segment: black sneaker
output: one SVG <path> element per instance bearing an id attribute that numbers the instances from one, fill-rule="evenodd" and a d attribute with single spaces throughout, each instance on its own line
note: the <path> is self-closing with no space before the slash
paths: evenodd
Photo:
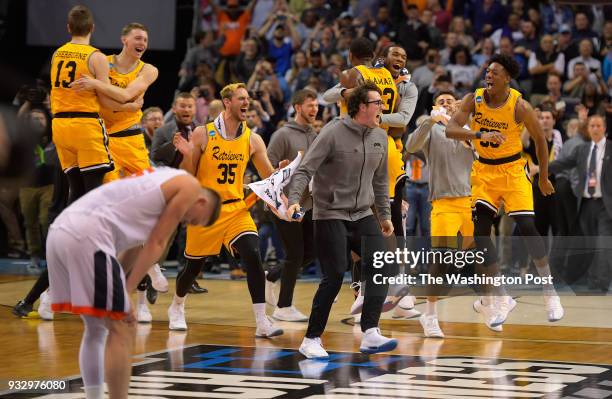
<path id="1" fill-rule="evenodd" d="M 151 305 L 155 304 L 156 301 L 158 297 L 158 292 L 153 287 L 150 281 L 150 279 L 146 290 L 146 296 L 147 300 Z"/>
<path id="2" fill-rule="evenodd" d="M 194 294 L 207 293 L 208 291 L 206 288 L 200 287 L 197 281 L 194 281 L 189 291 L 190 293 Z"/>
<path id="3" fill-rule="evenodd" d="M 28 315 L 28 314 L 33 311 L 33 306 L 34 305 L 25 303 L 22 299 L 12 308 L 12 313 L 18 317 L 24 318 L 29 316 Z"/>

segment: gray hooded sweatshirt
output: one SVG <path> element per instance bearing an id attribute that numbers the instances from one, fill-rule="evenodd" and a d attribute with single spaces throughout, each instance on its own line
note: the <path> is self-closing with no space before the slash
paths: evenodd
<path id="1" fill-rule="evenodd" d="M 337 219 L 351 221 L 356 221 L 373 214 L 370 206 L 376 205 L 379 216 L 382 220 L 390 220 L 387 162 L 387 133 L 379 128 L 371 129 L 357 123 L 348 116 L 344 118 L 337 118 L 328 123 L 317 136 L 299 167 L 293 175 L 287 191 L 290 205 L 298 203 L 312 176 L 313 178 L 313 198 L 314 204 L 313 219 L 318 220 Z"/>

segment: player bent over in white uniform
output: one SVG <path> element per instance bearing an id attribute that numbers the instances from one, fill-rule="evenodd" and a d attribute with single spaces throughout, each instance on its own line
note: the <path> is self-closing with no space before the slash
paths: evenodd
<path id="1" fill-rule="evenodd" d="M 87 398 L 102 398 L 104 394 L 103 384 L 106 376 L 109 398 L 127 398 L 131 370 L 131 353 L 134 321 L 133 310 L 128 293 L 133 292 L 138 284 L 165 249 L 168 239 L 181 221 L 191 224 L 206 226 L 212 224 L 218 216 L 221 204 L 218 194 L 210 189 L 202 188 L 197 180 L 182 170 L 167 168 L 148 169 L 136 175 L 104 185 L 88 193 L 64 210 L 50 227 L 47 244 L 49 277 L 53 311 L 80 314 L 85 326 L 79 356 L 79 361 Z"/>

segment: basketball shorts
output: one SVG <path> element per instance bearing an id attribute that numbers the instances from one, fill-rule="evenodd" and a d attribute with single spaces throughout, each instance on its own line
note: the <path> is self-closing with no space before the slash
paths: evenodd
<path id="1" fill-rule="evenodd" d="M 402 180 L 406 176 L 405 171 L 405 165 L 402 159 L 402 155 L 401 151 L 396 144 L 395 140 L 388 134 L 388 164 L 389 186 L 389 196 L 392 201 L 395 195 L 395 190 L 396 184 Z"/>
<path id="2" fill-rule="evenodd" d="M 473 163 L 471 176 L 472 190 L 472 208 L 478 204 L 482 204 L 497 214 L 502 202 L 505 211 L 508 216 L 524 215 L 534 215 L 532 184 L 527 168 L 527 162 L 523 159 L 519 159 L 515 161 L 499 165 L 494 165 L 484 164 L 477 161 Z"/>
<path id="3" fill-rule="evenodd" d="M 143 132 L 139 129 L 132 129 L 114 133 L 109 135 L 109 150 L 115 164 L 115 169 L 105 175 L 104 183 L 137 173 L 150 167 L 149 153 L 146 147 Z"/>
<path id="4" fill-rule="evenodd" d="M 55 143 L 59 159 L 62 169 L 66 172 L 74 168 L 79 168 L 82 173 L 101 171 L 107 172 L 114 170 L 114 165 L 112 157 L 108 148 L 108 137 L 105 129 L 103 120 L 98 118 L 92 117 L 61 118 L 55 117 L 52 121 L 53 142 Z"/>
<path id="5" fill-rule="evenodd" d="M 235 257 L 233 245 L 239 238 L 249 234 L 258 235 L 256 226 L 243 200 L 223 205 L 218 219 L 212 226 L 206 227 L 191 225 L 187 225 L 187 230 L 185 254 L 185 258 L 190 259 L 199 259 L 209 256 L 217 255 L 220 253 L 222 244 Z"/>
<path id="6" fill-rule="evenodd" d="M 457 198 L 443 198 L 432 201 L 431 220 L 431 227 L 432 247 L 436 248 L 458 248 L 457 234 L 461 234 L 463 238 L 463 242 L 462 246 L 465 248 L 471 245 L 473 239 L 474 227 L 472 219 L 471 201 L 471 197 L 461 197 Z"/>
<path id="7" fill-rule="evenodd" d="M 103 250 L 91 240 L 80 238 L 61 228 L 50 228 L 47 242 L 47 259 L 51 299 L 52 303 L 51 307 L 54 312 L 66 312 L 97 317 L 106 317 L 117 320 L 123 319 L 130 310 L 129 296 L 126 290 L 125 272 L 111 251 Z"/>

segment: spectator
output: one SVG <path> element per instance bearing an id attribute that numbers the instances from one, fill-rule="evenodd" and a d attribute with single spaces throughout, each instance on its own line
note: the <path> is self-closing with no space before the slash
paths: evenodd
<path id="1" fill-rule="evenodd" d="M 265 81 L 271 82 L 276 90 L 279 92 L 282 99 L 282 95 L 280 85 L 276 76 L 273 65 L 269 60 L 265 60 L 261 59 L 263 60 L 258 61 L 253 72 L 247 82 L 246 86 L 248 91 L 255 93 L 259 90 L 261 84 Z"/>
<path id="2" fill-rule="evenodd" d="M 542 33 L 542 23 L 540 11 L 536 8 L 531 7 L 528 11 L 528 20 L 533 24 L 536 35 L 536 40 Z"/>
<path id="3" fill-rule="evenodd" d="M 445 34 L 448 32 L 452 16 L 447 10 L 441 7 L 439 0 L 428 0 L 427 4 L 427 8 L 432 11 L 435 26 L 439 29 L 441 33 Z"/>
<path id="4" fill-rule="evenodd" d="M 321 51 L 316 49 L 310 51 L 309 62 L 309 66 L 301 70 L 298 74 L 296 80 L 296 89 L 299 90 L 303 89 L 309 82 L 311 76 L 317 77 L 321 86 L 323 91 L 331 87 L 334 83 L 331 74 L 327 71 L 323 62 Z"/>
<path id="5" fill-rule="evenodd" d="M 270 117 L 264 110 L 260 102 L 254 99 L 251 103 L 247 112 L 246 119 L 247 126 L 251 129 L 251 131 L 261 136 L 266 144 L 268 144 L 271 136 L 274 131 L 274 125 L 270 123 Z"/>
<path id="6" fill-rule="evenodd" d="M 510 38 L 512 42 L 520 41 L 523 37 L 523 34 L 521 30 L 521 23 L 520 16 L 515 13 L 510 13 L 507 19 L 507 23 L 502 27 L 494 31 L 490 37 L 493 41 L 496 47 L 500 47 L 500 42 L 502 37 L 506 37 Z"/>
<path id="7" fill-rule="evenodd" d="M 393 24 L 390 17 L 389 7 L 385 4 L 381 4 L 379 8 L 375 19 L 369 19 L 366 24 L 363 36 L 369 38 L 374 41 L 376 41 L 384 35 L 388 36 L 393 41 L 396 37 L 397 33 L 394 28 Z"/>
<path id="8" fill-rule="evenodd" d="M 172 109 L 173 118 L 167 123 L 155 130 L 151 147 L 151 157 L 158 166 L 167 166 L 176 167 L 180 164 L 181 158 L 173 143 L 174 134 L 179 132 L 186 138 L 190 137 L 191 133 L 196 126 L 194 122 L 196 107 L 196 100 L 191 93 L 181 92 L 176 97 L 173 104 Z"/>
<path id="9" fill-rule="evenodd" d="M 563 89 L 566 94 L 571 97 L 578 98 L 582 98 L 584 91 L 588 82 L 592 83 L 596 88 L 598 83 L 596 76 L 588 70 L 586 65 L 583 62 L 580 61 L 573 63 L 572 77 L 574 78 L 565 82 Z"/>
<path id="10" fill-rule="evenodd" d="M 449 32 L 452 32 L 456 34 L 458 43 L 468 48 L 473 48 L 475 45 L 474 39 L 466 33 L 466 29 L 465 20 L 460 16 L 454 16 L 450 25 Z"/>
<path id="11" fill-rule="evenodd" d="M 332 77 L 333 82 L 338 82 L 340 79 L 341 72 L 347 69 L 346 58 L 342 56 L 342 55 L 338 53 L 334 53 L 329 57 L 330 63 L 329 61 L 328 71 Z"/>
<path id="12" fill-rule="evenodd" d="M 589 117 L 596 114 L 603 115 L 605 114 L 605 104 L 602 97 L 598 92 L 597 86 L 589 81 L 584 87 L 584 89 L 580 103 L 586 107 L 589 111 Z"/>
<path id="13" fill-rule="evenodd" d="M 269 116 L 270 122 L 274 127 L 278 121 L 284 119 L 286 114 L 285 108 L 284 108 L 282 92 L 276 90 L 272 82 L 266 80 L 261 83 L 253 98 L 255 100 L 259 100 L 263 109 Z"/>
<path id="14" fill-rule="evenodd" d="M 440 55 L 438 50 L 434 48 L 428 48 L 425 59 L 425 64 L 418 67 L 413 71 L 411 77 L 411 81 L 416 84 L 417 88 L 420 90 L 431 85 L 433 80 L 434 74 L 435 69 L 440 65 Z"/>
<path id="15" fill-rule="evenodd" d="M 317 26 L 322 27 L 322 22 L 319 26 L 319 20 L 317 14 L 313 10 L 309 9 L 304 11 L 301 16 L 301 20 L 296 29 L 300 37 L 300 42 L 304 44 L 307 40 L 315 30 Z"/>
<path id="16" fill-rule="evenodd" d="M 243 41 L 241 51 L 237 59 L 235 69 L 235 75 L 239 81 L 246 82 L 253 73 L 256 65 L 261 58 L 260 46 L 258 40 L 254 38 L 248 38 Z"/>
<path id="17" fill-rule="evenodd" d="M 208 120 L 205 122 L 209 123 L 213 121 L 219 116 L 222 111 L 223 113 L 224 107 L 223 102 L 220 100 L 214 100 L 210 103 L 209 107 Z"/>
<path id="18" fill-rule="evenodd" d="M 271 15 L 275 15 L 275 5 L 280 1 L 276 0 L 257 0 L 253 10 L 251 25 L 256 31 L 260 29 L 264 24 L 267 18 Z M 285 0 L 281 0 L 282 3 L 285 3 Z"/>
<path id="19" fill-rule="evenodd" d="M 544 33 L 551 34 L 559 32 L 562 26 L 571 26 L 573 19 L 573 14 L 570 8 L 564 5 L 558 5 L 556 1 L 548 1 L 540 2 L 540 10 L 543 28 Z"/>
<path id="20" fill-rule="evenodd" d="M 592 46 L 591 50 L 593 49 L 593 45 L 597 50 L 599 48 L 598 35 L 591 29 L 590 24 L 589 18 L 585 12 L 580 11 L 575 14 L 574 21 L 574 30 L 572 34 L 575 43 L 581 43 L 583 39 L 587 39 L 591 42 Z"/>
<path id="21" fill-rule="evenodd" d="M 221 37 L 215 41 L 213 35 L 213 31 L 205 32 L 199 31 L 194 36 L 194 40 L 196 45 L 188 50 L 182 63 L 178 74 L 180 78 L 179 87 L 184 88 L 188 86 L 193 86 L 192 82 L 197 80 L 196 72 L 198 65 L 207 64 L 211 69 L 219 62 L 218 51 L 223 42 L 223 38 Z"/>
<path id="22" fill-rule="evenodd" d="M 295 91 L 296 79 L 300 72 L 307 67 L 308 63 L 305 51 L 299 50 L 294 53 L 292 58 L 291 67 L 285 74 L 285 80 L 288 86 L 293 93 Z"/>
<path id="23" fill-rule="evenodd" d="M 423 63 L 424 55 L 428 47 L 431 40 L 429 33 L 428 27 L 419 20 L 419 14 L 417 6 L 413 4 L 409 4 L 407 7 L 406 14 L 407 20 L 398 28 L 398 42 L 403 48 L 408 49 L 407 54 L 407 66 L 410 71 L 414 69 Z"/>
<path id="24" fill-rule="evenodd" d="M 485 37 L 489 36 L 498 29 L 502 28 L 506 19 L 506 14 L 503 6 L 499 2 L 498 0 L 476 0 L 473 15 L 469 16 L 466 16 L 466 19 L 473 21 L 473 30 L 478 36 Z"/>
<path id="25" fill-rule="evenodd" d="M 612 21 L 606 21 L 604 25 L 601 41 L 599 57 L 598 58 L 604 59 L 610 55 L 612 51 Z M 608 75 L 604 75 L 605 82 L 609 76 L 609 72 Z"/>
<path id="26" fill-rule="evenodd" d="M 306 11 L 312 11 L 317 15 L 318 19 L 323 21 L 326 23 L 332 23 L 334 18 L 331 8 L 329 4 L 327 4 L 326 0 L 311 0 L 310 3 L 312 6 Z"/>
<path id="27" fill-rule="evenodd" d="M 524 81 L 529 79 L 527 64 L 527 59 L 524 55 L 520 54 L 515 54 L 513 44 L 509 37 L 502 37 L 500 41 L 499 52 L 501 54 L 507 55 L 512 57 L 519 63 L 520 69 L 519 75 L 517 79 L 519 82 Z"/>
<path id="28" fill-rule="evenodd" d="M 472 89 L 474 83 L 477 79 L 479 70 L 477 66 L 472 63 L 471 55 L 469 51 L 465 46 L 459 45 L 452 50 L 450 57 L 450 63 L 445 67 L 450 74 L 452 82 L 456 90 L 458 98 L 461 98 L 465 94 Z"/>
<path id="29" fill-rule="evenodd" d="M 45 256 L 45 244 L 49 223 L 48 212 L 53 196 L 53 179 L 54 167 L 59 163 L 55 149 L 51 141 L 51 129 L 50 116 L 46 110 L 39 108 L 32 108 L 25 117 L 31 119 L 27 123 L 32 134 L 38 137 L 39 141 L 34 150 L 35 167 L 33 175 L 27 186 L 20 188 L 19 193 L 20 206 L 24 221 L 28 253 L 30 257 L 30 267 L 37 268 L 41 266 L 40 262 Z"/>
<path id="30" fill-rule="evenodd" d="M 313 124 L 313 128 L 316 134 L 318 135 L 320 131 L 323 127 L 324 125 L 324 121 L 320 119 L 316 119 Z"/>
<path id="31" fill-rule="evenodd" d="M 533 22 L 529 20 L 522 20 L 520 24 L 521 28 L 521 32 L 523 37 L 515 42 L 515 47 L 514 52 L 518 54 L 522 54 L 528 60 L 531 54 L 531 53 L 537 49 L 538 45 L 538 41 L 536 32 L 536 28 Z"/>
<path id="32" fill-rule="evenodd" d="M 157 107 L 147 107 L 143 112 L 141 121 L 145 142 L 149 154 L 151 150 L 151 146 L 155 130 L 163 125 L 163 112 L 161 108 Z"/>
<path id="33" fill-rule="evenodd" d="M 433 106 L 433 99 L 437 92 L 446 91 L 454 92 L 454 88 L 449 75 L 442 66 L 438 66 L 434 71 L 434 74 L 431 85 L 420 90 L 415 111 L 415 115 L 425 115 Z M 419 118 L 413 118 L 414 121 Z"/>
<path id="34" fill-rule="evenodd" d="M 450 55 L 454 48 L 459 45 L 458 38 L 457 34 L 453 32 L 449 32 L 446 36 L 445 41 L 445 47 L 440 50 L 440 63 L 443 65 L 447 65 L 450 60 Z"/>
<path id="35" fill-rule="evenodd" d="M 547 91 L 546 82 L 550 73 L 555 72 L 559 74 L 563 74 L 565 63 L 564 53 L 555 52 L 554 45 L 554 38 L 550 35 L 543 35 L 540 40 L 540 45 L 538 49 L 530 54 L 528 65 L 529 71 L 533 81 L 532 90 L 532 94 L 545 94 Z"/>
<path id="36" fill-rule="evenodd" d="M 486 38 L 479 41 L 472 51 L 472 56 L 474 64 L 481 68 L 481 72 L 484 71 L 484 65 L 488 64 L 488 60 L 492 57 L 495 52 L 495 45 L 491 38 Z M 480 77 L 481 73 L 478 74 Z"/>
<path id="37" fill-rule="evenodd" d="M 601 72 L 601 62 L 597 59 L 593 57 L 593 45 L 591 39 L 582 39 L 579 44 L 579 56 L 576 57 L 570 60 L 567 67 L 568 69 L 568 79 L 574 79 L 575 76 L 574 71 L 574 65 L 579 62 L 583 63 L 590 72 L 593 73 Z"/>
<path id="38" fill-rule="evenodd" d="M 267 40 L 267 50 L 268 58 L 274 61 L 274 70 L 277 76 L 283 78 L 285 74 L 290 67 L 293 51 L 299 48 L 301 43 L 299 35 L 295 27 L 295 17 L 284 13 L 279 13 L 275 14 L 271 14 L 258 32 L 259 36 L 263 39 L 267 38 L 268 33 L 274 25 L 272 38 Z"/>
<path id="39" fill-rule="evenodd" d="M 241 11 L 237 0 L 227 0 L 227 5 L 225 9 L 216 4 L 216 0 L 211 3 L 216 13 L 219 26 L 219 33 L 224 36 L 225 40 L 219 52 L 222 57 L 217 69 L 218 76 L 217 81 L 220 84 L 224 84 L 230 80 L 230 76 L 232 65 L 239 54 L 241 49 L 241 43 L 251 20 L 252 11 L 256 0 L 251 0 L 247 8 Z"/>
<path id="40" fill-rule="evenodd" d="M 195 86 L 191 91 L 191 93 L 196 100 L 196 111 L 195 120 L 197 125 L 203 124 L 208 118 L 209 106 L 210 102 L 216 99 L 216 94 L 218 90 L 216 83 L 213 79 L 203 79 L 198 86 Z"/>
<path id="41" fill-rule="evenodd" d="M 422 12 L 420 20 L 427 27 L 430 38 L 430 48 L 441 48 L 444 42 L 443 39 L 442 34 L 439 29 L 435 26 L 434 21 L 434 16 L 431 10 L 427 9 Z M 468 36 L 469 39 L 473 39 Z"/>

